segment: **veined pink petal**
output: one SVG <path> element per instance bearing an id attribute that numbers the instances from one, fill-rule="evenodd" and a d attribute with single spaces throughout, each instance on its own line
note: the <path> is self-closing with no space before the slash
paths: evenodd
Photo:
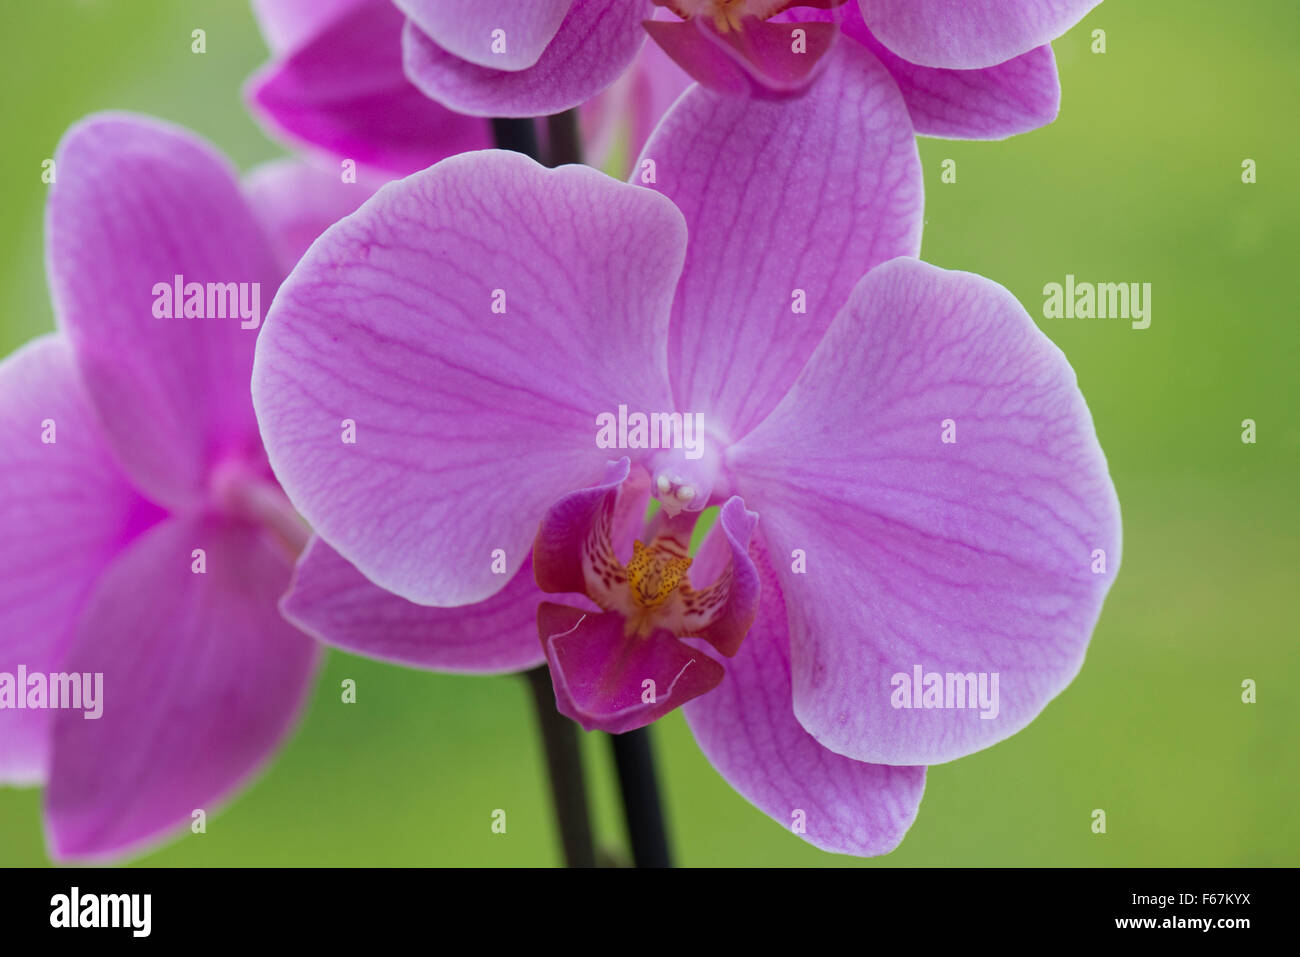
<path id="1" fill-rule="evenodd" d="M 16 676 L 20 665 L 30 674 L 57 672 L 85 598 L 98 576 L 132 537 L 161 515 L 130 486 L 109 449 L 84 392 L 68 346 L 59 336 L 47 335 L 28 344 L 0 363 L 0 558 L 0 673 Z M 45 778 L 50 711 L 0 709 L 0 784 L 39 784 Z"/>
<path id="2" fill-rule="evenodd" d="M 470 63 L 500 71 L 518 71 L 533 66 L 554 39 L 575 0 L 396 0 L 391 0 L 417 27 L 445 51 Z"/>
<path id="3" fill-rule="evenodd" d="M 549 171 L 516 153 L 489 151 L 451 159 L 382 190 L 360 210 L 332 228 L 310 249 L 277 298 L 259 342 L 252 387 L 271 463 L 289 497 L 321 536 L 376 584 L 419 604 L 452 605 L 482 601 L 505 584 L 492 568 L 495 551 L 503 551 L 510 576 L 525 563 L 541 515 L 556 497 L 596 480 L 610 455 L 596 446 L 596 417 L 627 402 L 631 408 L 667 409 L 666 320 L 686 241 L 681 215 L 664 198 L 575 165 Z M 345 441 L 348 421 L 355 425 L 355 444 Z"/>
<path id="4" fill-rule="evenodd" d="M 524 69 L 497 70 L 470 62 L 440 46 L 437 37 L 424 33 L 413 20 L 407 23 L 403 39 L 405 70 L 411 81 L 428 95 L 454 111 L 474 116 L 529 117 L 556 113 L 580 105 L 613 83 L 632 61 L 647 36 L 640 23 L 650 14 L 650 0 L 576 0 L 555 36 L 536 63 Z"/>
<path id="5" fill-rule="evenodd" d="M 56 153 L 58 175 L 49 197 L 46 220 L 46 260 L 57 320 L 71 342 L 86 388 L 113 449 L 135 484 L 153 499 L 168 506 L 194 506 L 206 500 L 209 471 L 222 458 L 255 455 L 260 445 L 247 384 L 258 326 L 281 276 L 273 253 L 226 162 L 204 142 L 182 130 L 144 117 L 103 113 L 78 123 L 66 134 Z M 201 284 L 195 304 L 226 318 L 184 316 L 188 284 Z M 182 283 L 182 302 L 174 302 L 176 282 Z"/>
<path id="6" fill-rule="evenodd" d="M 877 38 L 900 57 L 920 66 L 954 69 L 975 69 L 996 65 L 1045 44 L 1065 33 L 1101 0 L 858 0 L 863 17 Z"/>
<path id="7" fill-rule="evenodd" d="M 891 257 L 918 253 L 922 221 L 923 185 L 912 125 L 896 86 L 880 63 L 854 43 L 841 43 L 827 55 L 824 74 L 797 103 L 778 103 L 716 94 L 698 87 L 689 91 L 666 116 L 643 153 L 632 182 L 643 181 L 647 162 L 653 161 L 657 188 L 674 201 L 686 217 L 690 239 L 686 264 L 674 304 L 668 352 L 675 399 L 682 411 L 702 412 L 710 428 L 735 440 L 753 428 L 785 394 L 860 275 Z"/>
<path id="8" fill-rule="evenodd" d="M 661 629 L 643 637 L 625 635 L 623 615 L 616 613 L 592 613 L 546 601 L 538 610 L 538 629 L 551 671 L 558 710 L 588 729 L 616 734 L 642 727 L 693 698 L 713 689 L 723 677 L 723 667 L 703 652 L 690 647 Z"/>
<path id="9" fill-rule="evenodd" d="M 406 79 L 402 64 L 402 16 L 389 0 L 366 0 L 347 9 L 287 55 L 263 68 L 250 80 L 245 95 L 254 114 L 273 135 L 327 154 L 335 163 L 344 158 L 398 177 L 428 166 L 447 156 L 491 145 L 490 128 L 482 119 L 459 115 L 430 100 Z"/>
<path id="10" fill-rule="evenodd" d="M 252 7 L 263 36 L 272 52 L 279 55 L 308 42 L 320 31 L 343 14 L 362 5 L 375 5 L 378 0 L 252 0 Z M 387 4 L 391 0 L 381 0 Z"/>
<path id="11" fill-rule="evenodd" d="M 289 579 L 289 562 L 251 526 L 207 518 L 172 518 L 144 534 L 106 571 L 89 601 L 63 669 L 85 675 L 102 674 L 101 717 L 87 720 L 82 711 L 62 710 L 55 714 L 52 763 L 44 802 L 51 855 L 60 860 L 94 860 L 126 854 L 190 821 L 195 808 L 210 813 L 269 759 L 295 724 L 313 677 L 319 646 L 280 617 L 276 604 Z M 204 549 L 205 573 L 194 573 L 194 549 Z"/>
<path id="12" fill-rule="evenodd" d="M 845 6 L 842 27 L 847 36 L 865 45 L 885 66 L 898 84 L 918 134 L 930 136 L 961 139 L 998 139 L 1036 129 L 1054 121 L 1059 110 L 1060 87 L 1052 48 L 1046 44 L 991 67 L 966 70 L 938 69 L 919 66 L 894 54 L 869 32 L 855 3 Z"/>
<path id="13" fill-rule="evenodd" d="M 345 183 L 339 173 L 295 159 L 282 159 L 263 164 L 250 172 L 244 179 L 243 190 L 266 235 L 270 238 L 283 272 L 286 276 L 306 250 L 327 227 L 354 211 L 373 194 L 376 184 L 363 178 Z"/>
<path id="14" fill-rule="evenodd" d="M 1105 595 L 1120 564 L 1119 507 L 1086 405 L 1067 361 L 1006 290 L 980 277 L 901 258 L 877 268 L 861 281 L 791 392 L 768 420 L 731 451 L 740 493 L 763 515 L 762 531 L 782 584 L 789 615 L 795 714 L 824 747 L 859 760 L 901 765 L 942 763 L 991 745 L 1025 727 L 1077 674 Z M 923 674 L 983 675 L 990 698 L 997 673 L 997 695 L 990 707 L 956 706 L 956 681 L 944 708 L 907 707 L 895 675 L 911 680 L 918 666 Z"/>
<path id="15" fill-rule="evenodd" d="M 762 582 L 758 617 L 736 656 L 721 663 L 727 673 L 716 689 L 685 704 L 683 712 L 704 754 L 719 773 L 756 807 L 813 845 L 830 852 L 870 857 L 894 850 L 914 821 L 924 788 L 924 767 L 893 767 L 855 761 L 823 748 L 795 719 L 792 700 L 787 614 L 781 586 L 759 538 L 752 547 Z M 724 551 L 716 525 L 701 551 Z"/>
<path id="16" fill-rule="evenodd" d="M 434 608 L 415 604 L 377 587 L 319 538 L 313 538 L 297 564 L 292 588 L 280 605 L 287 619 L 324 642 L 342 650 L 385 661 L 448 673 L 503 674 L 532 668 L 545 659 L 538 641 L 535 617 L 539 604 L 548 598 L 534 583 L 531 561 L 526 561 L 502 589 L 484 601 L 452 608 Z M 582 594 L 564 595 L 561 600 L 568 604 L 584 604 Z"/>

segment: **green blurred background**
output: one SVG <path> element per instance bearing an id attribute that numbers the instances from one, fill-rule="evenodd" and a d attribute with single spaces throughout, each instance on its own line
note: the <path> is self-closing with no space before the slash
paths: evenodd
<path id="1" fill-rule="evenodd" d="M 1300 865 L 1296 616 L 1300 429 L 1297 425 L 1297 188 L 1300 8 L 1294 1 L 1108 0 L 1055 45 L 1064 92 L 1061 120 L 1046 129 L 1001 143 L 920 142 L 928 187 L 925 259 L 989 276 L 1010 288 L 1074 364 L 1109 458 L 1125 519 L 1124 562 L 1079 677 L 1026 731 L 986 751 L 932 770 L 918 820 L 897 852 L 867 863 L 821 853 L 750 807 L 709 767 L 678 712 L 654 727 L 677 858 L 686 865 Z M 551 865 L 560 860 L 527 691 L 520 678 L 469 678 L 419 673 L 332 652 L 305 722 L 267 774 L 209 822 L 207 835 L 181 837 L 140 863 L 163 865 Z M 191 127 L 220 145 L 243 169 L 283 152 L 260 133 L 241 106 L 240 85 L 267 54 L 243 0 L 10 0 L 4 4 L 3 109 L 0 355 L 53 326 L 42 265 L 42 167 L 67 125 L 93 110 L 117 108 L 148 112 Z M 1081 280 L 1152 282 L 1153 323 L 1141 332 L 1119 320 L 1042 320 L 1043 286 L 1069 272 Z M 37 791 L 0 789 L 0 865 L 45 864 Z M 596 828 L 604 845 L 626 848 L 606 739 L 585 736 Z M 340 703 L 342 679 L 357 679 L 359 703 Z M 1242 679 L 1258 681 L 1258 704 L 1241 703 Z M 194 27 L 207 30 L 207 54 L 189 52 Z M 1258 422 L 1258 444 L 1241 443 L 1242 419 Z M 1106 810 L 1108 834 L 1090 832 L 1093 808 Z M 1241 183 L 1242 159 L 1258 162 L 1258 183 Z M 940 183 L 941 162 L 957 160 L 957 183 Z M 507 834 L 491 833 L 490 814 L 507 810 Z M 1105 29 L 1107 53 L 1090 52 L 1094 29 Z"/>

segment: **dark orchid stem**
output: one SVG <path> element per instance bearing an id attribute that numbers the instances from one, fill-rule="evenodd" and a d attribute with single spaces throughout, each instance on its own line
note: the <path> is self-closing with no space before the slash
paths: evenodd
<path id="1" fill-rule="evenodd" d="M 532 119 L 502 118 L 493 118 L 491 122 L 495 143 L 498 148 L 518 152 L 540 161 L 540 151 L 536 128 Z"/>
<path id="2" fill-rule="evenodd" d="M 524 673 L 532 692 L 547 761 L 554 808 L 560 832 L 566 867 L 595 867 L 595 852 L 590 826 L 584 774 L 575 723 L 556 710 L 552 681 L 547 667 L 542 665 Z"/>
<path id="3" fill-rule="evenodd" d="M 569 164 L 582 164 L 582 158 L 577 109 L 571 109 L 564 112 L 552 115 L 547 118 L 548 145 L 548 166 L 553 167 Z"/>
<path id="4" fill-rule="evenodd" d="M 649 728 L 645 727 L 610 737 L 624 806 L 625 817 L 635 865 L 639 868 L 666 868 L 672 865 L 661 804 Z"/>
<path id="5" fill-rule="evenodd" d="M 575 724 L 556 710 L 553 686 L 547 665 L 542 665 L 524 673 L 532 694 L 547 761 L 551 791 L 565 859 L 567 867 L 595 867 L 595 853 L 590 824 L 582 759 Z M 536 128 L 533 119 L 493 118 L 491 123 L 497 148 L 519 152 L 535 160 L 541 160 Z"/>

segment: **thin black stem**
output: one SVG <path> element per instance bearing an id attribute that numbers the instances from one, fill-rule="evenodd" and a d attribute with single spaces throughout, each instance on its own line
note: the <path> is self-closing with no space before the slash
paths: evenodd
<path id="1" fill-rule="evenodd" d="M 556 710 L 552 681 L 546 666 L 542 665 L 524 673 L 532 693 L 547 761 L 551 790 L 566 866 L 571 867 L 595 867 L 595 857 L 580 749 L 575 724 Z"/>
<path id="2" fill-rule="evenodd" d="M 547 118 L 548 145 L 548 166 L 553 167 L 568 164 L 582 164 L 582 156 L 577 109 L 572 109 L 561 113 L 552 115 Z"/>
<path id="3" fill-rule="evenodd" d="M 535 160 L 540 160 L 540 148 L 535 125 L 533 119 L 501 118 L 493 118 L 491 122 L 496 146 L 501 149 L 519 152 Z"/>
<path id="4" fill-rule="evenodd" d="M 672 867 L 672 862 L 661 805 L 649 727 L 610 736 L 625 812 L 625 816 L 635 867 Z"/>

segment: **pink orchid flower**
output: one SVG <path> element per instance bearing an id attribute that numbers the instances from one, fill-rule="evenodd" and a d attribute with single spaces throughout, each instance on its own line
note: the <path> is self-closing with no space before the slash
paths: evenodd
<path id="1" fill-rule="evenodd" d="M 954 138 L 997 139 L 1051 123 L 1059 108 L 1059 85 L 1050 43 L 1081 19 L 1099 0 L 700 0 L 538 0 L 524 8 L 505 0 L 394 0 L 409 18 L 405 35 L 407 76 L 430 97 L 458 111 L 488 116 L 527 116 L 555 112 L 588 100 L 621 73 L 633 57 L 645 31 L 694 79 L 720 92 L 777 97 L 800 93 L 819 75 L 826 54 L 842 35 L 872 51 L 898 83 L 920 134 Z M 652 5 L 681 19 L 648 19 Z"/>
<path id="2" fill-rule="evenodd" d="M 317 241 L 283 286 L 258 342 L 253 400 L 274 474 L 318 535 L 301 558 L 284 612 L 326 642 L 375 657 L 434 669 L 489 673 L 550 663 L 558 707 L 590 727 L 625 731 L 680 705 L 707 758 L 753 804 L 821 849 L 868 856 L 892 850 L 916 816 L 928 763 L 952 761 L 1023 729 L 1076 675 L 1120 557 L 1119 507 L 1086 405 L 1068 363 L 1007 291 L 985 279 L 919 262 L 923 184 L 908 110 L 887 70 L 861 47 L 837 46 L 799 108 L 693 88 L 664 118 L 641 157 L 657 171 L 653 189 L 620 183 L 582 166 L 547 170 L 516 154 L 488 151 L 455 157 L 386 188 Z M 895 682 L 915 670 L 999 676 L 1001 693 L 995 715 L 899 695 Z M 698 443 L 655 448 L 622 435 L 625 409 L 692 419 Z M 704 507 L 720 506 L 719 519 L 693 557 L 684 543 Z M 617 410 L 622 451 L 600 438 Z M 643 526 L 647 494 L 663 507 Z"/>
<path id="3" fill-rule="evenodd" d="M 46 221 L 47 267 L 59 332 L 35 340 L 0 365 L 0 673 L 39 676 L 46 693 L 18 687 L 24 706 L 0 708 L 0 781 L 46 785 L 44 811 L 50 854 L 58 859 L 102 859 L 138 850 L 235 791 L 277 750 L 298 720 L 319 658 L 315 642 L 283 619 L 276 608 L 307 533 L 272 477 L 259 438 L 248 386 L 260 313 L 301 251 L 325 225 L 354 208 L 369 194 L 297 164 L 277 164 L 254 173 L 243 191 L 228 165 L 208 144 L 181 130 L 143 117 L 104 113 L 73 126 L 58 147 Z M 98 718 L 55 706 L 54 675 L 99 676 Z"/>

